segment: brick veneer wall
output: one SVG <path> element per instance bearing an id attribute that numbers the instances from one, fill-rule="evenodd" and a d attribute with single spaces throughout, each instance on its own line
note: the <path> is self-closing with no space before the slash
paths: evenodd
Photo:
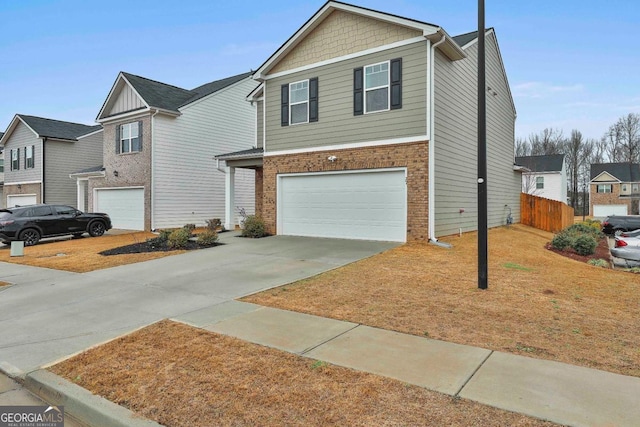
<path id="1" fill-rule="evenodd" d="M 9 195 L 36 194 L 36 203 L 42 203 L 41 187 L 41 183 L 32 183 L 30 184 L 20 184 L 20 188 L 18 188 L 18 184 L 5 184 L 3 188 L 3 192 L 2 196 L 5 204 L 7 203 L 7 198 Z"/>
<path id="2" fill-rule="evenodd" d="M 255 213 L 258 216 L 263 217 L 263 205 L 262 207 L 263 199 L 263 169 L 264 168 L 260 167 L 255 169 Z"/>
<path id="3" fill-rule="evenodd" d="M 351 149 L 320 151 L 309 153 L 264 157 L 262 183 L 263 193 L 261 211 L 269 233 L 276 234 L 277 216 L 277 174 L 357 170 L 402 167 L 407 167 L 407 241 L 426 241 L 428 237 L 428 141 L 413 143 Z M 337 156 L 337 160 L 333 163 L 326 160 L 329 155 Z M 258 182 L 258 174 L 256 174 L 256 190 L 260 186 Z"/>
<path id="4" fill-rule="evenodd" d="M 590 205 L 590 215 L 593 216 L 593 205 L 613 205 L 611 204 L 619 205 L 627 205 L 627 212 L 632 213 L 632 203 L 630 199 L 620 199 L 620 184 L 612 184 L 612 193 L 597 193 L 597 184 L 591 184 Z"/>

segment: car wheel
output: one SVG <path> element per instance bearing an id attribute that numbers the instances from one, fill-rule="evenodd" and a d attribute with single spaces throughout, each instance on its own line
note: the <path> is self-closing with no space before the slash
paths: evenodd
<path id="1" fill-rule="evenodd" d="M 93 237 L 97 237 L 102 236 L 105 232 L 106 231 L 104 223 L 100 221 L 93 221 L 89 226 L 89 231 L 88 229 L 89 234 Z"/>
<path id="2" fill-rule="evenodd" d="M 26 247 L 27 246 L 32 246 L 38 243 L 40 239 L 40 234 L 37 230 L 33 229 L 27 229 L 22 231 L 19 235 L 19 240 L 23 241 Z"/>

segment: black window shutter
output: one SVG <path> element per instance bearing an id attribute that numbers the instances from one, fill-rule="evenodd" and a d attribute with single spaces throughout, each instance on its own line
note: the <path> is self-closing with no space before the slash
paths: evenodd
<path id="1" fill-rule="evenodd" d="M 27 169 L 28 168 L 27 161 L 27 147 L 25 147 L 24 150 L 24 169 Z"/>
<path id="2" fill-rule="evenodd" d="M 31 146 L 32 150 L 31 150 L 32 152 L 32 168 L 35 168 L 35 145 L 33 145 Z"/>
<path id="3" fill-rule="evenodd" d="M 390 86 L 391 94 L 391 102 L 390 109 L 398 109 L 402 108 L 402 58 L 400 58 L 391 60 Z"/>
<path id="4" fill-rule="evenodd" d="M 281 86 L 281 126 L 289 126 L 289 84 L 285 84 Z"/>
<path id="5" fill-rule="evenodd" d="M 116 125 L 115 138 L 116 154 L 119 154 L 120 152 L 120 139 L 121 125 Z"/>
<path id="6" fill-rule="evenodd" d="M 354 99 L 354 115 L 362 115 L 364 111 L 363 100 L 363 66 L 358 68 L 354 69 L 354 81 L 353 85 L 354 91 L 353 95 Z"/>
<path id="7" fill-rule="evenodd" d="M 318 77 L 309 79 L 309 122 L 318 122 Z"/>
<path id="8" fill-rule="evenodd" d="M 139 144 L 138 142 L 139 151 L 142 151 L 143 145 L 143 138 L 142 140 L 143 134 L 143 123 L 144 122 L 140 121 L 138 123 L 138 132 Z"/>

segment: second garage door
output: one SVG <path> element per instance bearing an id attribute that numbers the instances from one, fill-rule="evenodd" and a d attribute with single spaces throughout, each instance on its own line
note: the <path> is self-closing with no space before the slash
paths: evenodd
<path id="1" fill-rule="evenodd" d="M 96 189 L 96 195 L 95 212 L 107 213 L 111 219 L 113 228 L 131 230 L 144 230 L 144 188 L 125 188 L 123 189 Z"/>
<path id="2" fill-rule="evenodd" d="M 278 234 L 368 240 L 396 241 L 406 242 L 406 172 L 403 168 L 392 170 L 375 170 L 351 172 L 279 175 L 278 196 Z"/>
<path id="3" fill-rule="evenodd" d="M 628 215 L 627 209 L 627 205 L 594 205 L 593 209 L 593 213 L 594 217 L 604 217 L 614 215 Z"/>

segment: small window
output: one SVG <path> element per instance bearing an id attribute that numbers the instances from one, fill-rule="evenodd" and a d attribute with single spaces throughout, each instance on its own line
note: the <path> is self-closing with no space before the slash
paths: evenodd
<path id="1" fill-rule="evenodd" d="M 536 177 L 536 189 L 544 189 L 544 177 Z"/>
<path id="2" fill-rule="evenodd" d="M 4 159 L 0 158 L 0 173 L 3 173 L 4 171 Z"/>
<path id="3" fill-rule="evenodd" d="M 375 64 L 364 67 L 364 85 L 365 113 L 389 110 L 389 61 L 381 63 Z"/>
<path id="4" fill-rule="evenodd" d="M 600 184 L 598 185 L 597 186 L 597 193 L 611 193 L 612 191 L 612 185 L 610 184 Z"/>
<path id="5" fill-rule="evenodd" d="M 25 169 L 33 168 L 35 167 L 34 156 L 34 146 L 32 145 L 30 146 L 25 147 Z"/>
<path id="6" fill-rule="evenodd" d="M 632 192 L 635 193 L 639 192 L 640 190 L 640 185 L 638 184 L 633 184 L 632 188 Z"/>
<path id="7" fill-rule="evenodd" d="M 120 153 L 126 153 L 137 152 L 141 151 L 141 142 L 139 132 L 139 123 L 137 122 L 125 124 L 120 126 L 120 138 L 119 143 Z"/>
<path id="8" fill-rule="evenodd" d="M 40 217 L 44 216 L 48 216 L 52 215 L 51 209 L 50 206 L 38 206 L 40 207 L 35 207 L 30 210 L 29 214 L 25 215 L 26 216 Z"/>
<path id="9" fill-rule="evenodd" d="M 294 125 L 295 124 L 308 123 L 309 111 L 309 80 L 306 80 L 289 84 L 290 114 L 290 124 Z"/>
<path id="10" fill-rule="evenodd" d="M 12 149 L 11 152 L 11 170 L 19 170 L 19 150 L 17 149 Z"/>
<path id="11" fill-rule="evenodd" d="M 76 209 L 69 206 L 65 206 L 59 205 L 58 206 L 54 206 L 55 213 L 58 215 L 75 215 L 76 211 Z"/>
<path id="12" fill-rule="evenodd" d="M 627 192 L 627 186 L 628 185 L 624 184 L 622 186 L 622 192 Z"/>

